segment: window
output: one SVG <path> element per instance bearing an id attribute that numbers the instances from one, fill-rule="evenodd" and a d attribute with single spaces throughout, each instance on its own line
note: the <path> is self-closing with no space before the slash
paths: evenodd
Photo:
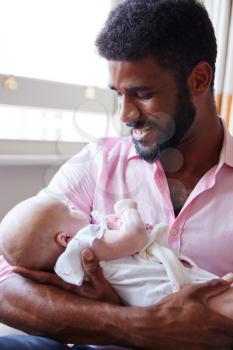
<path id="1" fill-rule="evenodd" d="M 111 0 L 101 0 L 101 7 L 98 1 L 92 0 L 79 1 L 75 0 L 43 0 L 39 1 L 25 0 L 8 0 L 0 2 L 1 19 L 0 24 L 0 38 L 2 51 L 0 57 L 0 120 L 1 124 L 0 139 L 19 140 L 63 141 L 88 142 L 103 136 L 116 136 L 120 134 L 120 127 L 114 115 L 116 103 L 113 94 L 107 90 L 108 74 L 106 62 L 97 55 L 94 44 L 96 35 L 103 24 L 112 4 Z"/>
<path id="2" fill-rule="evenodd" d="M 97 138 L 105 136 L 115 136 L 120 134 L 120 132 L 117 118 L 113 116 L 110 116 L 106 110 L 100 106 L 96 106 L 96 112 L 80 111 L 68 111 L 52 109 L 46 109 L 1 105 L 0 106 L 0 122 L 1 126 L 0 131 L 0 139 L 11 139 L 53 141 L 90 142 L 94 142 Z"/>
<path id="3" fill-rule="evenodd" d="M 0 29 L 1 52 L 0 59 L 0 72 L 6 74 L 12 74 L 18 76 L 34 78 L 45 80 L 62 82 L 73 84 L 97 86 L 106 87 L 108 78 L 105 63 L 96 53 L 94 43 L 96 35 L 101 27 L 111 7 L 111 0 L 101 0 L 101 7 L 99 2 L 95 0 L 87 0 L 83 1 L 71 0 L 42 0 L 38 1 L 34 0 L 8 0 L 0 2 L 0 10 L 1 14 Z"/>

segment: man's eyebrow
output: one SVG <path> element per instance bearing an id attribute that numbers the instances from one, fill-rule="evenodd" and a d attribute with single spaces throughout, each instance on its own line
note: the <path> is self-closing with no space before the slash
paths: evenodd
<path id="1" fill-rule="evenodd" d="M 152 87 L 148 86 L 132 86 L 134 87 L 130 87 L 124 88 L 124 90 L 130 93 L 134 93 L 139 92 L 152 90 Z M 117 88 L 114 86 L 113 85 L 109 85 L 109 88 L 112 90 L 117 91 Z"/>

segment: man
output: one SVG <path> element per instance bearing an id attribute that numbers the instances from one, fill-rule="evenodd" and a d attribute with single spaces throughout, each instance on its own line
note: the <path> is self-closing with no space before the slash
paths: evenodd
<path id="1" fill-rule="evenodd" d="M 115 202 L 121 198 L 131 197 L 138 202 L 140 212 L 145 222 L 152 224 L 167 222 L 170 227 L 168 245 L 193 259 L 201 267 L 222 276 L 231 271 L 233 266 L 232 245 L 233 223 L 230 203 L 233 199 L 232 183 L 233 179 L 233 140 L 216 114 L 213 93 L 213 87 L 216 53 L 216 43 L 212 26 L 207 14 L 201 5 L 193 0 L 127 0 L 111 13 L 97 40 L 98 52 L 108 60 L 111 78 L 111 88 L 117 92 L 121 109 L 121 120 L 131 128 L 131 137 L 123 140 L 111 139 L 102 140 L 96 145 L 90 145 L 65 165 L 61 169 L 48 187 L 48 191 L 62 194 L 67 201 L 79 207 L 89 215 L 92 209 L 101 210 L 105 213 L 111 213 Z M 86 250 L 83 257 L 85 268 L 90 281 L 77 291 L 81 298 L 67 285 L 63 284 L 63 289 L 48 284 L 57 284 L 44 274 L 38 274 L 39 284 L 18 276 L 10 277 L 0 284 L 1 305 L 0 310 L 1 321 L 31 333 L 66 342 L 78 344 L 111 344 L 152 349 L 230 349 L 233 339 L 233 322 L 207 308 L 206 300 L 227 290 L 230 284 L 219 280 L 197 286 L 190 287 L 166 297 L 161 303 L 146 308 L 126 307 L 118 305 L 118 299 L 102 275 L 92 251 Z M 2 339 L 0 349 L 60 349 L 63 345 L 45 338 L 43 345 L 40 338 L 26 336 L 20 346 L 18 339 Z M 30 272 L 24 272 L 24 276 L 31 276 Z"/>

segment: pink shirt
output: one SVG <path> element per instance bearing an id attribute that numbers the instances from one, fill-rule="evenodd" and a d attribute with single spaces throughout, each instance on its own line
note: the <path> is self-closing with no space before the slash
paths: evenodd
<path id="1" fill-rule="evenodd" d="M 192 259 L 198 266 L 220 276 L 233 271 L 233 165 L 233 138 L 225 128 L 224 141 L 219 163 L 208 171 L 200 180 L 189 196 L 179 215 L 175 217 L 166 178 L 160 161 L 150 164 L 140 159 L 136 154 L 130 137 L 122 139 L 114 138 L 102 139 L 96 144 L 91 144 L 87 146 L 77 155 L 62 166 L 49 185 L 46 191 L 60 195 L 69 202 L 83 210 L 90 216 L 92 210 L 99 210 L 106 214 L 113 214 L 113 204 L 121 198 L 131 198 L 137 201 L 140 214 L 145 222 L 154 225 L 162 222 L 170 225 L 170 231 L 168 241 L 169 247 Z M 0 273 L 0 278 L 4 278 Z"/>

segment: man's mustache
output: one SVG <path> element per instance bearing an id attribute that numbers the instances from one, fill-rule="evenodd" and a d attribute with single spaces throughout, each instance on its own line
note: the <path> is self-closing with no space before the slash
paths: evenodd
<path id="1" fill-rule="evenodd" d="M 161 131 L 162 131 L 162 129 L 160 125 L 156 122 L 152 120 L 140 120 L 136 121 L 128 121 L 130 122 L 126 123 L 127 127 L 138 129 L 141 129 L 146 127 L 150 127 L 155 128 Z"/>

